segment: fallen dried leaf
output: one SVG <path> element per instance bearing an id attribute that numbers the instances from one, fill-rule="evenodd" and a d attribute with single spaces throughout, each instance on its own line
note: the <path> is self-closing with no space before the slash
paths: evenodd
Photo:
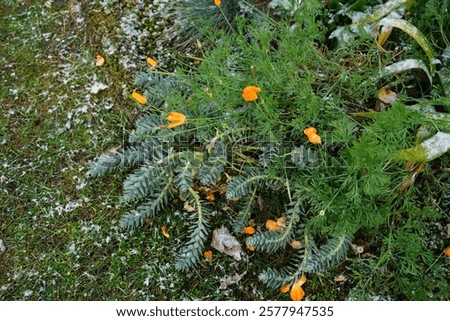
<path id="1" fill-rule="evenodd" d="M 232 235 L 231 235 L 229 231 L 226 227 L 223 226 L 214 230 L 212 234 L 212 239 L 211 246 L 215 249 L 222 253 L 224 253 L 232 257 L 236 260 L 241 260 L 242 251 L 241 246 L 237 239 Z"/>
<path id="2" fill-rule="evenodd" d="M 227 289 L 228 286 L 231 285 L 238 283 L 246 274 L 247 273 L 246 271 L 241 274 L 237 274 L 233 276 L 228 276 L 222 279 L 221 280 L 220 284 L 219 289 L 223 290 Z"/>
<path id="3" fill-rule="evenodd" d="M 187 202 L 185 202 L 184 205 L 183 210 L 187 212 L 191 212 L 195 211 L 195 207 L 191 205 Z"/>

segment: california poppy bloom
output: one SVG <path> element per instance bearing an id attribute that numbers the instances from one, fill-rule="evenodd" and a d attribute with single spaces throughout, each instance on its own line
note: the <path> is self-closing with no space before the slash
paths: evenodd
<path id="1" fill-rule="evenodd" d="M 157 61 L 156 61 L 153 59 L 149 57 L 146 59 L 146 62 L 152 67 L 156 67 L 158 65 Z"/>
<path id="2" fill-rule="evenodd" d="M 244 228 L 244 233 L 250 235 L 254 234 L 256 231 L 253 227 L 249 226 L 248 226 Z"/>
<path id="3" fill-rule="evenodd" d="M 143 105 L 147 104 L 147 98 L 142 95 L 134 91 L 132 93 L 132 98 L 136 100 L 138 102 Z"/>
<path id="4" fill-rule="evenodd" d="M 221 0 L 214 0 L 214 5 L 218 7 L 221 5 Z"/>
<path id="5" fill-rule="evenodd" d="M 257 99 L 258 99 L 257 93 L 261 92 L 261 88 L 254 86 L 247 86 L 243 89 L 242 94 L 244 100 L 249 101 L 253 101 Z"/>
<path id="6" fill-rule="evenodd" d="M 296 283 L 292 286 L 292 287 L 290 291 L 290 296 L 293 301 L 300 301 L 304 298 L 305 294 L 305 293 L 300 284 Z"/>
<path id="7" fill-rule="evenodd" d="M 321 138 L 317 133 L 317 129 L 313 127 L 309 127 L 304 130 L 304 134 L 307 136 L 309 141 L 313 144 L 320 144 L 322 143 Z"/>
<path id="8" fill-rule="evenodd" d="M 166 127 L 169 128 L 173 128 L 181 125 L 185 123 L 187 118 L 186 117 L 184 114 L 177 112 L 170 112 L 166 119 L 170 124 Z"/>

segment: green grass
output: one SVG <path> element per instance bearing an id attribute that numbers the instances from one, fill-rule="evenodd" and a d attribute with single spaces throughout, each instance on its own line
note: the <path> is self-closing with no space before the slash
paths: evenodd
<path id="1" fill-rule="evenodd" d="M 114 146 L 121 146 L 139 109 L 124 93 L 122 86 L 133 87 L 132 75 L 120 65 L 118 55 L 108 56 L 105 66 L 100 68 L 94 66 L 94 58 L 102 47 L 99 36 L 102 30 L 109 30 L 113 37 L 118 16 L 109 15 L 107 19 L 100 13 L 95 13 L 93 4 L 86 4 L 83 12 L 75 13 L 73 3 L 58 9 L 45 8 L 41 2 L 30 5 L 12 4 L 3 4 L 0 16 L 1 41 L 0 54 L 2 66 L 0 100 L 1 107 L 0 128 L 1 179 L 0 184 L 0 236 L 8 250 L 0 256 L 0 300 L 171 300 L 194 299 L 217 300 L 252 300 L 276 298 L 277 294 L 258 285 L 256 269 L 248 267 L 248 258 L 242 262 L 234 262 L 228 257 L 216 255 L 212 264 L 204 263 L 189 274 L 176 272 L 174 268 L 175 252 L 179 245 L 175 236 L 184 234 L 186 228 L 181 217 L 174 221 L 157 220 L 149 227 L 130 233 L 119 228 L 118 221 L 127 208 L 116 206 L 122 189 L 121 180 L 113 177 L 94 181 L 85 177 L 89 162 L 105 150 Z M 219 292 L 220 277 L 244 272 L 249 271 L 242 283 Z M 94 96 L 88 91 L 95 80 L 105 82 L 110 87 Z M 165 223 L 172 238 L 166 239 L 161 233 L 159 227 Z M 84 16 L 86 20 L 77 26 L 76 19 Z"/>

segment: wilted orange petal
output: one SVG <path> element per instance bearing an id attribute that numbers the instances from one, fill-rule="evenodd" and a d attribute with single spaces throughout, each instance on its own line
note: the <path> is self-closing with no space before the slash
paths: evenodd
<path id="1" fill-rule="evenodd" d="M 209 261 L 213 260 L 212 259 L 213 254 L 211 250 L 206 250 L 208 251 L 205 251 L 203 255 L 205 259 L 207 259 Z"/>
<path id="2" fill-rule="evenodd" d="M 247 249 L 250 251 L 255 251 L 255 248 L 253 246 L 249 245 L 247 245 Z"/>
<path id="3" fill-rule="evenodd" d="M 276 231 L 278 229 L 278 225 L 276 221 L 272 220 L 267 220 L 266 224 L 265 225 L 266 229 L 269 231 Z"/>
<path id="4" fill-rule="evenodd" d="M 287 284 L 285 285 L 280 288 L 280 292 L 282 293 L 286 293 L 289 292 L 290 288 L 290 284 Z"/>
<path id="5" fill-rule="evenodd" d="M 301 286 L 297 283 L 293 285 L 290 292 L 290 296 L 293 301 L 301 301 L 304 297 L 305 293 Z"/>
<path id="6" fill-rule="evenodd" d="M 256 231 L 253 227 L 249 226 L 248 226 L 244 228 L 244 233 L 250 235 L 254 234 Z"/>
<path id="7" fill-rule="evenodd" d="M 450 257 L 450 247 L 448 247 L 444 252 L 447 257 Z"/>
<path id="8" fill-rule="evenodd" d="M 306 275 L 302 275 L 298 282 L 297 282 L 301 287 L 307 280 L 307 279 Z"/>
<path id="9" fill-rule="evenodd" d="M 254 86 L 248 86 L 243 89 L 242 94 L 243 98 L 247 101 L 253 101 L 257 99 L 258 99 L 257 93 L 261 92 L 261 88 Z"/>
<path id="10" fill-rule="evenodd" d="M 149 57 L 146 59 L 146 62 L 152 67 L 156 67 L 158 64 L 155 60 Z"/>
<path id="11" fill-rule="evenodd" d="M 297 249 L 301 247 L 302 246 L 303 246 L 302 242 L 298 241 L 299 240 L 295 240 L 291 242 L 290 245 L 293 249 Z"/>
<path id="12" fill-rule="evenodd" d="M 206 199 L 210 201 L 214 201 L 215 200 L 215 196 L 214 193 L 211 193 L 207 195 L 206 198 Z"/>
<path id="13" fill-rule="evenodd" d="M 147 104 L 147 99 L 142 95 L 134 91 L 132 93 L 132 98 L 133 98 L 138 102 L 143 105 Z"/>
<path id="14" fill-rule="evenodd" d="M 221 4 L 221 0 L 214 0 L 214 5 L 216 6 L 220 6 Z"/>
<path id="15" fill-rule="evenodd" d="M 394 92 L 386 88 L 380 88 L 382 89 L 378 90 L 378 96 L 379 100 L 386 104 L 391 104 L 397 100 L 397 94 Z"/>
<path id="16" fill-rule="evenodd" d="M 162 226 L 161 229 L 163 235 L 167 238 L 171 237 L 170 236 L 168 232 L 166 230 L 166 226 Z"/>
<path id="17" fill-rule="evenodd" d="M 322 143 L 321 138 L 319 135 L 315 134 L 308 136 L 308 140 L 313 144 L 320 144 Z"/>
<path id="18" fill-rule="evenodd" d="M 97 55 L 96 58 L 96 66 L 102 66 L 105 62 L 104 56 L 103 58 L 101 55 Z"/>

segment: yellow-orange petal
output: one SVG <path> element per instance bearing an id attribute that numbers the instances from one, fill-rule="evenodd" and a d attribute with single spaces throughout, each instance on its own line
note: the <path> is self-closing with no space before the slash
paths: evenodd
<path id="1" fill-rule="evenodd" d="M 181 125 L 185 123 L 187 119 L 187 118 L 184 114 L 177 112 L 170 112 L 166 119 L 170 124 L 166 127 L 169 128 L 173 128 Z"/>
<path id="2" fill-rule="evenodd" d="M 248 226 L 244 228 L 244 233 L 250 235 L 254 234 L 256 231 L 253 227 L 249 226 Z"/>
<path id="3" fill-rule="evenodd" d="M 132 98 L 136 100 L 138 102 L 143 105 L 147 104 L 147 100 L 144 96 L 140 94 L 135 91 L 133 91 L 132 94 Z"/>
<path id="4" fill-rule="evenodd" d="M 216 6 L 220 6 L 221 4 L 221 0 L 214 0 L 214 5 Z"/>
<path id="5" fill-rule="evenodd" d="M 149 57 L 146 60 L 147 63 L 152 67 L 157 67 L 158 63 L 153 59 Z"/>
<path id="6" fill-rule="evenodd" d="M 213 254 L 211 250 L 208 250 L 204 252 L 203 255 L 206 260 L 211 261 L 212 259 Z"/>
<path id="7" fill-rule="evenodd" d="M 171 237 L 170 236 L 166 229 L 166 226 L 162 226 L 161 229 L 163 235 L 167 238 Z"/>
<path id="8" fill-rule="evenodd" d="M 206 199 L 210 201 L 214 201 L 215 200 L 215 196 L 214 193 L 211 193 L 207 195 L 206 198 Z"/>
<path id="9" fill-rule="evenodd" d="M 257 93 L 261 92 L 261 88 L 254 86 L 247 86 L 243 89 L 242 93 L 242 97 L 247 101 L 253 101 L 257 99 L 258 99 Z"/>
<path id="10" fill-rule="evenodd" d="M 300 301 L 304 298 L 305 294 L 305 293 L 301 286 L 297 283 L 295 283 L 292 287 L 290 291 L 290 296 L 293 301 Z"/>
<path id="11" fill-rule="evenodd" d="M 255 247 L 250 245 L 248 245 L 246 246 L 249 251 L 255 251 Z"/>
<path id="12" fill-rule="evenodd" d="M 308 139 L 310 143 L 315 144 L 320 144 L 322 143 L 321 138 L 318 134 L 313 134 L 309 136 L 308 135 Z"/>
<path id="13" fill-rule="evenodd" d="M 284 285 L 285 286 L 280 287 L 280 292 L 283 293 L 288 293 L 290 289 L 290 284 L 288 284 Z"/>
<path id="14" fill-rule="evenodd" d="M 309 127 L 309 128 L 304 129 L 304 134 L 309 137 L 310 136 L 317 133 L 317 129 L 313 127 Z"/>
<path id="15" fill-rule="evenodd" d="M 102 66 L 105 62 L 105 58 L 100 55 L 97 55 L 96 58 L 96 66 Z"/>
<path id="16" fill-rule="evenodd" d="M 265 226 L 268 231 L 274 231 L 278 230 L 278 225 L 276 221 L 272 220 L 267 220 Z"/>
<path id="17" fill-rule="evenodd" d="M 300 279 L 299 279 L 297 283 L 301 286 L 307 281 L 307 279 L 306 275 L 303 274 Z"/>
<path id="18" fill-rule="evenodd" d="M 448 247 L 444 252 L 447 257 L 450 257 L 450 247 Z"/>

